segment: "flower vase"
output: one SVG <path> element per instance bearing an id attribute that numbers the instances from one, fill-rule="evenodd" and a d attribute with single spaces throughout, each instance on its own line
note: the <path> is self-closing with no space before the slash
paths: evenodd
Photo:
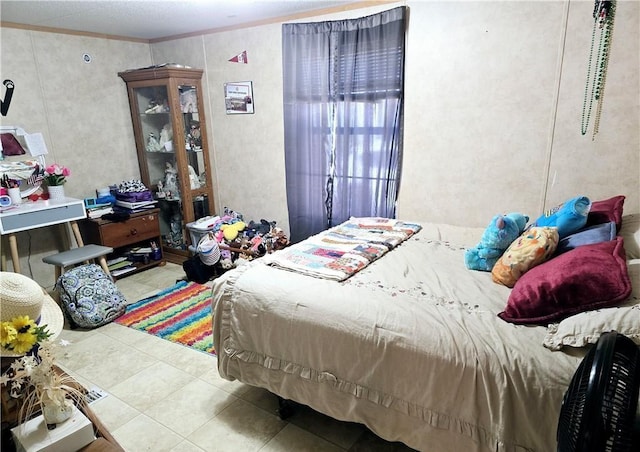
<path id="1" fill-rule="evenodd" d="M 61 405 L 52 401 L 42 403 L 42 413 L 47 426 L 54 426 L 70 418 L 73 414 L 74 406 L 72 402 L 68 400 L 64 400 L 64 403 Z"/>
<path id="2" fill-rule="evenodd" d="M 63 185 L 58 185 L 56 186 L 49 186 L 48 185 L 47 190 L 49 194 L 49 199 L 52 200 L 61 200 L 65 198 L 65 194 L 64 187 Z"/>
<path id="3" fill-rule="evenodd" d="M 20 189 L 19 187 L 15 188 L 10 188 L 9 187 L 8 192 L 11 202 L 11 204 L 15 205 L 19 205 L 22 202 Z"/>

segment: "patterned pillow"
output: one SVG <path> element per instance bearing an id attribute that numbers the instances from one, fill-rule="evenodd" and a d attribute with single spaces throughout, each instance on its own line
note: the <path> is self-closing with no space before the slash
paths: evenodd
<path id="1" fill-rule="evenodd" d="M 615 240 L 589 245 L 580 246 L 531 269 L 518 280 L 510 294 L 505 310 L 497 315 L 505 321 L 521 324 L 547 324 L 580 312 L 616 305 L 629 298 L 632 288 L 627 266 L 622 238 L 618 235 Z"/>
<path id="2" fill-rule="evenodd" d="M 558 244 L 559 237 L 557 228 L 553 227 L 532 227 L 515 240 L 503 254 L 494 266 L 492 270 L 492 278 L 494 282 L 504 285 L 508 287 L 513 287 L 517 280 L 525 273 L 532 268 L 548 260 L 554 253 Z"/>

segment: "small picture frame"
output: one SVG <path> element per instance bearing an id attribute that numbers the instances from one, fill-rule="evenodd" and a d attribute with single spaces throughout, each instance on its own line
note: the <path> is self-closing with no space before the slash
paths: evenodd
<path id="1" fill-rule="evenodd" d="M 225 96 L 225 108 L 227 114 L 254 114 L 254 102 L 252 85 L 252 81 L 242 81 L 240 82 L 229 82 L 224 84 Z"/>

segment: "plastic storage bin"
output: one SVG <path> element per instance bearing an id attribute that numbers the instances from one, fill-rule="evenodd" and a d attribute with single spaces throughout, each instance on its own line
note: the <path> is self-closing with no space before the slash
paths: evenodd
<path id="1" fill-rule="evenodd" d="M 213 230 L 219 218 L 218 216 L 209 216 L 200 219 L 196 221 L 186 224 L 186 227 L 190 234 L 191 243 L 188 247 L 188 250 L 192 253 L 196 254 L 196 249 L 199 242 L 202 237 Z"/>

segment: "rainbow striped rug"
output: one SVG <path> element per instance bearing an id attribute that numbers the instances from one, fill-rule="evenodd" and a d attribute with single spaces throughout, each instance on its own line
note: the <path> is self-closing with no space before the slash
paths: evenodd
<path id="1" fill-rule="evenodd" d="M 126 326 L 160 337 L 169 341 L 179 343 L 210 354 L 216 354 L 213 345 L 212 324 L 211 287 L 193 282 L 181 281 L 175 285 L 153 296 L 128 305 L 125 313 L 114 322 Z"/>

